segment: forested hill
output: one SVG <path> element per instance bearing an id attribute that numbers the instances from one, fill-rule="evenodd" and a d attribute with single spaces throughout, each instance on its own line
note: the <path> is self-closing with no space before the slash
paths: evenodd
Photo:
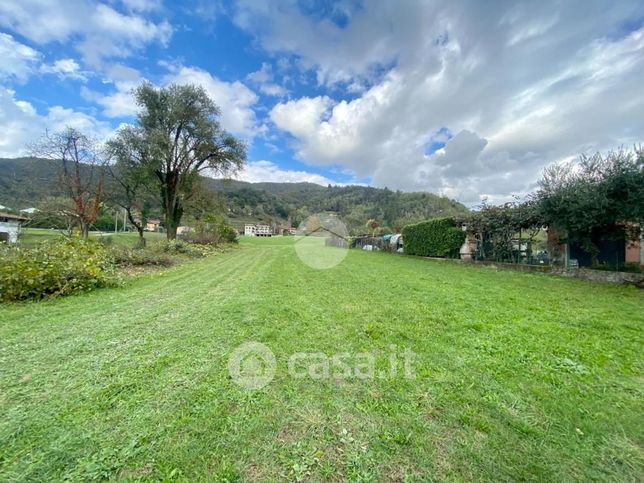
<path id="1" fill-rule="evenodd" d="M 375 219 L 392 230 L 398 229 L 406 224 L 434 217 L 460 215 L 468 212 L 464 205 L 453 200 L 430 193 L 422 192 L 411 193 L 361 186 L 322 186 L 310 183 L 250 183 L 233 180 L 220 180 L 205 178 L 205 184 L 209 189 L 218 193 L 225 200 L 230 218 L 235 225 L 241 225 L 246 222 L 290 222 L 294 226 L 311 214 L 323 211 L 333 211 L 338 213 L 354 232 L 363 230 L 367 219 Z M 51 161 L 29 158 L 0 159 L 0 204 L 18 209 L 37 207 L 45 199 L 56 194 L 57 165 Z"/>

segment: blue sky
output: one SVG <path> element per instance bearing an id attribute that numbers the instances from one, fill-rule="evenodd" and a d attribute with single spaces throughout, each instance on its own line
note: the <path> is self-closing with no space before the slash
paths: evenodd
<path id="1" fill-rule="evenodd" d="M 174 82 L 201 84 L 222 108 L 222 125 L 249 144 L 248 166 L 237 177 L 250 181 L 306 181 L 340 184 L 355 183 L 437 192 L 472 204 L 484 197 L 496 202 L 531 191 L 543 167 L 552 162 L 573 159 L 581 153 L 609 149 L 644 141 L 644 91 L 640 86 L 644 73 L 644 4 L 638 1 L 505 3 L 457 2 L 266 1 L 262 0 L 169 2 L 161 0 L 5 0 L 0 3 L 0 156 L 26 155 L 25 145 L 45 130 L 72 125 L 105 140 L 120 124 L 132 122 L 135 111 L 129 91 L 144 79 L 161 86 Z"/>

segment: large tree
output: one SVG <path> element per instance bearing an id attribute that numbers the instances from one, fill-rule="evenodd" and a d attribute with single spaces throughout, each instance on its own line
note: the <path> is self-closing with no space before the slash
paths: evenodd
<path id="1" fill-rule="evenodd" d="M 156 181 L 164 214 L 168 240 L 175 239 L 177 230 L 184 212 L 185 203 L 193 196 L 199 179 L 199 173 L 206 172 L 211 175 L 228 175 L 242 167 L 246 156 L 245 144 L 226 132 L 218 121 L 220 110 L 202 87 L 191 85 L 171 85 L 166 88 L 157 88 L 147 83 L 139 86 L 135 91 L 135 100 L 141 109 L 136 125 L 130 133 L 134 145 L 141 155 L 141 162 Z"/>
<path id="2" fill-rule="evenodd" d="M 630 150 L 620 149 L 603 156 L 598 153 L 591 156 L 582 156 L 577 163 L 556 164 L 546 169 L 539 185 L 539 190 L 536 196 L 544 217 L 550 225 L 567 233 L 568 240 L 579 243 L 592 257 L 596 264 L 601 238 L 607 234 L 633 239 L 639 238 L 639 225 L 644 222 L 644 151 L 640 146 Z"/>
<path id="3" fill-rule="evenodd" d="M 82 238 L 87 239 L 91 225 L 96 221 L 98 214 L 103 193 L 104 171 L 104 158 L 98 144 L 95 140 L 72 127 L 68 127 L 61 131 L 53 133 L 46 132 L 42 139 L 30 146 L 31 151 L 34 156 L 53 160 L 59 163 L 59 170 L 57 183 L 61 191 L 60 195 L 65 196 L 72 202 L 66 214 L 72 218 L 79 229 Z"/>

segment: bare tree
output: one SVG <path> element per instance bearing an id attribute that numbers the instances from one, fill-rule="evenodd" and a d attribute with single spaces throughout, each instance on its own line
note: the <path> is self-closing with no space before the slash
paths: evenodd
<path id="1" fill-rule="evenodd" d="M 104 161 L 97 142 L 74 128 L 68 127 L 61 131 L 54 133 L 46 132 L 42 139 L 30 146 L 33 156 L 49 159 L 60 163 L 59 176 L 59 185 L 63 195 L 72 200 L 71 216 L 73 216 L 83 239 L 87 239 L 91 225 L 96 221 L 100 206 L 103 189 L 104 175 Z"/>

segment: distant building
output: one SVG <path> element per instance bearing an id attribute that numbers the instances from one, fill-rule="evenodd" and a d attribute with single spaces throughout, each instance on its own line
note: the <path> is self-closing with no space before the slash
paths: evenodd
<path id="1" fill-rule="evenodd" d="M 286 236 L 289 235 L 294 235 L 297 233 L 297 229 L 296 228 L 288 227 L 283 227 L 279 229 L 279 232 L 281 232 L 281 234 Z"/>
<path id="2" fill-rule="evenodd" d="M 271 226 L 263 224 L 245 224 L 244 235 L 247 236 L 267 236 L 269 237 L 273 235 Z"/>
<path id="3" fill-rule="evenodd" d="M 31 215 L 39 211 L 41 211 L 34 207 L 29 207 L 31 208 L 28 208 L 20 210 L 22 214 L 23 213 Z"/>
<path id="4" fill-rule="evenodd" d="M 146 223 L 145 230 L 147 231 L 154 232 L 159 231 L 160 227 L 161 220 L 157 219 L 148 219 Z"/>
<path id="5" fill-rule="evenodd" d="M 4 212 L 0 212 L 0 242 L 13 243 L 17 243 L 21 225 L 23 222 L 28 220 L 28 218 Z"/>
<path id="6" fill-rule="evenodd" d="M 177 235 L 181 235 L 192 232 L 195 230 L 191 227 L 187 226 L 178 226 L 177 229 Z"/>

